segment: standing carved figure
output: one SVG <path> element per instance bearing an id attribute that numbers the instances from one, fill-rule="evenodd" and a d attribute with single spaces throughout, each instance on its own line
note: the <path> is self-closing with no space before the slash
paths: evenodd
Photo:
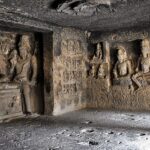
<path id="1" fill-rule="evenodd" d="M 144 39 L 141 44 L 142 51 L 142 55 L 140 57 L 138 61 L 138 66 L 137 64 L 136 72 L 133 76 L 132 79 L 134 82 L 138 87 L 139 89 L 142 85 L 142 82 L 140 81 L 144 81 L 149 75 L 150 77 L 150 43 L 149 39 Z"/>
<path id="2" fill-rule="evenodd" d="M 25 105 L 24 112 L 27 113 L 33 113 L 32 106 L 31 106 L 33 102 L 32 101 L 31 88 L 35 87 L 36 86 L 37 76 L 37 59 L 35 55 L 35 45 L 34 36 L 32 35 L 23 35 L 21 38 L 19 45 L 19 48 L 20 58 L 16 67 L 16 80 L 20 81 L 22 84 L 24 99 Z"/>
<path id="3" fill-rule="evenodd" d="M 98 43 L 97 46 L 96 52 L 93 57 L 92 64 L 92 71 L 93 77 L 97 78 L 99 71 L 100 65 L 101 67 L 102 59 L 102 51 L 100 43 Z"/>
<path id="4" fill-rule="evenodd" d="M 118 61 L 117 61 L 113 70 L 113 72 L 115 79 L 123 78 L 125 77 L 130 78 L 130 77 L 132 73 L 131 61 L 127 58 L 127 54 L 125 49 L 121 46 L 119 46 L 118 49 L 118 56 L 117 54 Z"/>

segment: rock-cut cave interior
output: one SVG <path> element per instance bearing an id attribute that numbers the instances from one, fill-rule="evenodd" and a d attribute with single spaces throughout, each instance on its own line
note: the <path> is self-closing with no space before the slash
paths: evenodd
<path id="1" fill-rule="evenodd" d="M 0 150 L 150 150 L 150 0 L 0 0 Z"/>

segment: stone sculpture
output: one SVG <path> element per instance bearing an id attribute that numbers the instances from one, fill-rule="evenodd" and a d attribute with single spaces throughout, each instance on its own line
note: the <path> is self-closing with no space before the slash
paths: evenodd
<path id="1" fill-rule="evenodd" d="M 137 69 L 136 67 L 136 72 L 133 76 L 132 79 L 134 82 L 138 87 L 139 88 L 143 86 L 141 85 L 145 85 L 149 83 L 147 83 L 148 80 L 149 75 L 150 77 L 150 43 L 149 39 L 143 39 L 141 44 L 141 48 L 142 54 L 139 59 L 138 62 Z"/>
<path id="2" fill-rule="evenodd" d="M 119 46 L 121 47 L 118 47 L 118 52 L 117 56 L 118 60 L 116 63 L 113 71 L 115 79 L 117 79 L 121 77 L 121 78 L 124 77 L 130 77 L 132 73 L 131 62 L 127 57 L 127 55 L 126 51 L 123 47 Z"/>
<path id="3" fill-rule="evenodd" d="M 23 35 L 21 38 L 19 49 L 20 57 L 17 64 L 16 65 L 16 75 L 15 80 L 19 82 L 21 82 L 23 91 L 24 98 L 25 104 L 25 112 L 28 113 L 32 113 L 31 100 L 31 87 L 32 89 L 35 85 L 36 87 L 37 75 L 37 59 L 35 55 L 36 52 L 34 44 L 34 39 L 33 35 Z"/>
<path id="4" fill-rule="evenodd" d="M 130 85 L 128 86 L 132 85 L 131 77 L 133 70 L 132 72 L 131 59 L 130 61 L 127 57 L 127 54 L 125 48 L 121 46 L 118 46 L 117 50 L 118 49 L 117 59 L 118 59 L 115 65 L 113 70 L 114 80 L 114 84 L 118 83 L 116 84 L 126 85 Z"/>
<path id="5" fill-rule="evenodd" d="M 93 57 L 92 62 L 92 73 L 93 77 L 97 78 L 98 74 L 98 73 L 100 70 L 99 69 L 101 65 L 102 61 L 102 51 L 101 46 L 98 42 L 97 47 L 97 48 L 96 52 Z"/>
<path id="6" fill-rule="evenodd" d="M 91 75 L 95 78 L 99 78 L 97 77 L 104 78 L 105 76 L 105 71 L 103 67 L 102 51 L 101 44 L 99 43 L 98 42 L 96 50 L 93 56 L 91 57 L 87 55 L 85 60 L 86 76 L 87 77 Z"/>

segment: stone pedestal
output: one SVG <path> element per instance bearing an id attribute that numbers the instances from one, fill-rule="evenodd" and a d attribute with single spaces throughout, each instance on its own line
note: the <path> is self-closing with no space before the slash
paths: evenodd
<path id="1" fill-rule="evenodd" d="M 7 116 L 11 117 L 13 116 L 17 116 L 23 114 L 22 111 L 22 100 L 20 85 L 19 85 L 15 83 L 1 83 L 0 86 L 0 119 L 2 119 Z"/>

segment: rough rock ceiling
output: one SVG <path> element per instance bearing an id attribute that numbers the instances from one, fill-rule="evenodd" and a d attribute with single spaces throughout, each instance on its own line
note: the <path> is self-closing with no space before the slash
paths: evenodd
<path id="1" fill-rule="evenodd" d="M 148 27 L 150 24 L 150 0 L 93 0 L 94 3 L 91 4 L 92 0 L 83 0 L 85 1 L 80 0 L 76 5 L 71 6 L 71 10 L 74 11 L 75 6 L 79 6 L 79 4 L 85 4 L 78 11 L 78 13 L 73 13 L 73 14 L 58 10 L 66 0 L 8 0 L 0 0 L 0 26 L 3 28 L 10 27 L 27 29 L 32 30 L 34 29 L 40 31 L 51 31 L 54 26 L 71 27 L 92 31 L 106 31 L 115 30 L 134 27 Z M 91 8 L 95 10 L 91 13 L 88 11 L 91 11 Z M 69 0 L 72 1 L 74 0 Z M 89 6 L 90 3 L 90 8 Z"/>

